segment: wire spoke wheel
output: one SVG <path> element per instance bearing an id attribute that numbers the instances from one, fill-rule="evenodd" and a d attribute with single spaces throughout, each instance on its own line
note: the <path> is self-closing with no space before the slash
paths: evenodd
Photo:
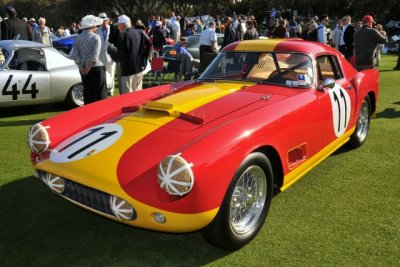
<path id="1" fill-rule="evenodd" d="M 230 223 L 233 230 L 239 234 L 244 234 L 251 230 L 259 219 L 263 209 L 266 197 L 267 188 L 265 172 L 258 166 L 250 166 L 242 175 L 239 179 L 236 185 L 231 199 L 230 214 Z"/>
<path id="2" fill-rule="evenodd" d="M 364 139 L 365 141 L 368 132 L 370 121 L 370 115 L 369 107 L 367 103 L 368 102 L 364 100 L 360 111 L 359 116 L 357 123 L 357 131 L 356 133 L 359 139 L 363 141 Z"/>
<path id="3" fill-rule="evenodd" d="M 366 141 L 369 129 L 371 116 L 371 108 L 370 99 L 368 95 L 364 98 L 364 99 L 361 106 L 360 112 L 359 112 L 355 131 L 350 138 L 349 145 L 353 148 L 357 148 L 364 144 L 365 140 Z"/>

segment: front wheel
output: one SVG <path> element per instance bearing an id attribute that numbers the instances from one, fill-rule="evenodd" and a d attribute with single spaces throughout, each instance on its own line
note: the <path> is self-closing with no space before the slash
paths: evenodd
<path id="1" fill-rule="evenodd" d="M 262 227 L 267 216 L 272 198 L 273 190 L 273 174 L 270 162 L 264 154 L 256 152 L 249 155 L 242 163 L 236 172 L 231 182 L 219 211 L 213 221 L 202 231 L 203 235 L 207 241 L 216 246 L 229 251 L 233 251 L 242 247 L 248 243 L 255 237 Z"/>
<path id="2" fill-rule="evenodd" d="M 76 85 L 72 86 L 68 93 L 67 99 L 69 103 L 73 105 L 74 106 L 79 107 L 84 105 L 83 90 L 83 86 L 80 82 L 79 84 L 74 84 Z"/>
<path id="3" fill-rule="evenodd" d="M 364 144 L 366 140 L 368 133 L 370 124 L 371 112 L 371 108 L 370 99 L 368 95 L 364 98 L 359 114 L 356 127 L 355 132 L 351 135 L 349 143 L 350 147 L 355 148 L 357 148 Z"/>

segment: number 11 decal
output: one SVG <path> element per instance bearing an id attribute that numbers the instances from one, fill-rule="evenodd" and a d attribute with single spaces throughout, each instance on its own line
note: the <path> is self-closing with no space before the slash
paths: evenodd
<path id="1" fill-rule="evenodd" d="M 98 153 L 107 148 L 116 142 L 122 135 L 123 129 L 119 124 L 108 123 L 89 128 L 71 137 L 57 146 L 50 154 L 50 159 L 55 162 L 62 163 L 74 161 L 89 157 L 94 155 Z"/>
<path id="2" fill-rule="evenodd" d="M 350 98 L 347 92 L 340 86 L 337 83 L 334 88 L 330 89 L 329 92 L 331 102 L 333 119 L 333 128 L 336 136 L 338 137 L 344 134 L 348 126 L 350 117 L 350 113 L 351 105 Z"/>

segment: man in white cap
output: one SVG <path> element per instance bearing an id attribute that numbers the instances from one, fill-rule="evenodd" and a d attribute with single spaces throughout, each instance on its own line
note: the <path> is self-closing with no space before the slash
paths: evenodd
<path id="1" fill-rule="evenodd" d="M 115 67 L 115 63 L 107 52 L 108 42 L 109 42 L 110 30 L 110 18 L 107 17 L 106 13 L 99 13 L 99 18 L 103 20 L 102 25 L 97 29 L 96 33 L 100 36 L 101 40 L 101 47 L 100 58 L 103 63 L 105 67 L 106 72 L 109 73 L 110 76 L 112 80 L 112 86 L 110 90 L 107 94 L 109 95 L 113 95 L 114 93 L 114 85 Z"/>
<path id="2" fill-rule="evenodd" d="M 107 98 L 106 85 L 106 77 L 104 65 L 100 58 L 101 44 L 101 40 L 100 36 L 96 34 L 97 27 L 102 24 L 103 20 L 92 15 L 88 15 L 83 17 L 81 23 L 81 27 L 82 33 L 78 35 L 74 46 L 71 52 L 71 56 L 75 61 L 79 68 L 81 74 L 82 82 L 84 89 L 83 93 L 84 95 L 84 104 L 88 104 L 100 100 Z"/>
<path id="3" fill-rule="evenodd" d="M 36 22 L 35 18 L 30 18 L 30 20 L 28 22 L 30 26 L 32 31 L 33 31 L 39 27 L 39 26 Z"/>
<path id="4" fill-rule="evenodd" d="M 117 44 L 117 58 L 120 63 L 121 75 L 121 80 L 119 88 L 121 94 L 143 89 L 142 88 L 143 72 L 147 64 L 147 61 L 150 54 L 152 44 L 148 37 L 144 34 L 142 30 L 131 28 L 131 21 L 129 17 L 125 15 L 118 16 L 118 28 L 120 32 L 119 38 Z"/>

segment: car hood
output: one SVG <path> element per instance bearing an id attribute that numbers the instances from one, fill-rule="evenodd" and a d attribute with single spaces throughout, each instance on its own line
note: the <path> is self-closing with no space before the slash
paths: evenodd
<path id="1" fill-rule="evenodd" d="M 274 94 L 265 86 L 261 87 L 252 83 L 218 82 L 195 83 L 178 87 L 172 88 L 170 93 L 157 100 L 149 102 L 142 106 L 138 107 L 133 107 L 134 112 L 130 112 L 128 107 L 126 115 L 122 120 L 133 122 L 137 122 L 162 126 L 178 131 L 191 131 L 215 121 L 224 117 L 231 118 L 261 107 L 265 105 L 267 102 L 271 103 L 287 96 L 280 94 Z M 169 123 L 176 119 L 185 121 L 179 124 L 173 123 Z"/>

